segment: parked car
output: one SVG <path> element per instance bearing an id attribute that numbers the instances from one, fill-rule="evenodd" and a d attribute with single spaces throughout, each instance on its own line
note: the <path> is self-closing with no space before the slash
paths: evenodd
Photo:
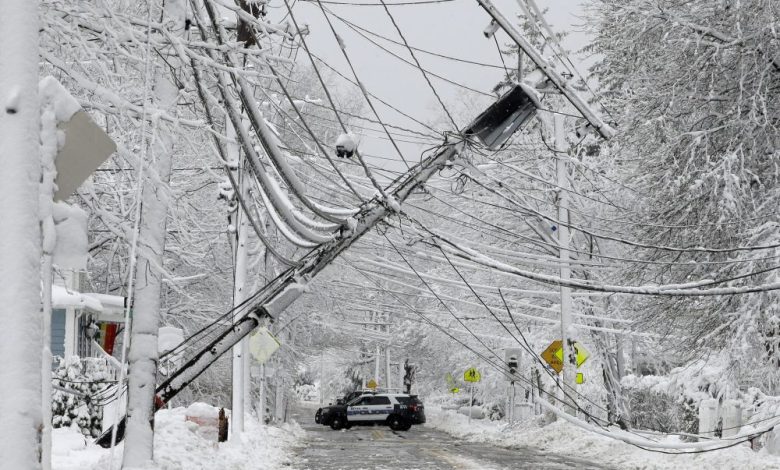
<path id="1" fill-rule="evenodd" d="M 354 425 L 387 425 L 394 430 L 409 430 L 412 425 L 425 423 L 424 405 L 420 399 L 415 395 L 392 393 L 378 393 L 374 394 L 364 394 L 343 405 L 335 405 L 324 408 L 319 413 L 319 424 L 328 425 L 335 430 L 343 428 L 348 428 Z"/>

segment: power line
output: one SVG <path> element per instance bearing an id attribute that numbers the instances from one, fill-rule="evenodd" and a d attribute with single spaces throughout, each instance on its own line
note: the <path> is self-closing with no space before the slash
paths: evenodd
<path id="1" fill-rule="evenodd" d="M 387 6 L 386 2 L 383 0 L 380 1 L 384 7 L 384 9 L 402 40 L 407 49 L 431 90 L 439 102 L 443 110 L 453 125 L 453 130 L 458 131 L 458 126 L 436 89 L 433 85 L 428 77 L 428 75 L 421 65 L 401 30 Z"/>
<path id="2" fill-rule="evenodd" d="M 346 47 L 343 41 L 336 31 L 324 6 L 320 0 L 317 1 L 334 37 L 339 45 L 341 51 L 350 68 L 355 79 L 366 101 L 377 119 L 381 124 L 396 151 L 408 169 L 411 168 L 405 157 L 380 117 L 378 112 L 373 104 L 365 87 L 360 80 L 353 64 L 349 56 L 346 51 Z"/>
<path id="3" fill-rule="evenodd" d="M 413 46 L 409 46 L 412 50 L 444 59 L 468 64 L 497 69 L 506 69 L 506 67 L 504 66 L 486 63 L 455 57 Z M 352 28 L 357 29 L 367 34 L 372 36 L 403 47 L 404 44 L 396 40 L 387 37 L 365 28 L 342 17 L 336 15 L 330 10 L 338 20 Z M 381 4 L 376 4 L 377 6 L 381 6 Z M 310 2 L 314 0 L 306 0 Z M 387 4 L 391 6 L 393 4 Z"/>
<path id="4" fill-rule="evenodd" d="M 494 95 L 462 84 L 426 69 L 424 69 L 418 64 L 413 63 L 386 48 L 369 37 L 365 34 L 353 27 L 349 23 L 345 22 L 345 24 L 357 34 L 363 38 L 390 55 L 412 67 L 420 70 L 447 83 L 484 96 L 495 98 Z M 323 11 L 327 10 L 330 14 L 338 19 L 342 19 L 338 15 L 323 7 Z"/>

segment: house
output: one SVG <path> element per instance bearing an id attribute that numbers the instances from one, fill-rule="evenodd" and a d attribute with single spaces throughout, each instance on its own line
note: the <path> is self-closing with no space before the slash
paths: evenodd
<path id="1" fill-rule="evenodd" d="M 57 201 L 54 205 L 53 216 L 56 235 L 56 240 L 52 256 L 53 271 L 50 346 L 53 358 L 64 358 L 76 355 L 82 357 L 109 357 L 121 351 L 121 333 L 128 299 L 122 296 L 85 292 L 89 290 L 86 280 L 87 254 L 87 214 L 78 207 Z"/>

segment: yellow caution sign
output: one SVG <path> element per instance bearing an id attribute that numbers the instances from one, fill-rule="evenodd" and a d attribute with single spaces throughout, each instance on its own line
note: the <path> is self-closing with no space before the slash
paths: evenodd
<path id="1" fill-rule="evenodd" d="M 579 367 L 590 357 L 590 353 L 579 342 L 575 342 L 574 346 L 576 353 L 577 367 Z M 555 356 L 561 361 L 563 361 L 563 349 L 561 348 L 555 352 Z"/>
<path id="2" fill-rule="evenodd" d="M 477 369 L 473 367 L 472 367 L 468 369 L 467 369 L 464 374 L 464 379 L 465 381 L 475 383 L 480 381 L 481 380 L 481 376 Z"/>
<path id="3" fill-rule="evenodd" d="M 559 374 L 563 368 L 563 350 L 561 340 L 555 340 L 541 353 L 541 357 Z M 581 343 L 575 341 L 574 346 L 577 357 L 577 367 L 580 367 L 590 356 L 590 354 Z"/>
<path id="4" fill-rule="evenodd" d="M 374 379 L 370 379 L 366 386 L 370 389 L 375 390 L 378 386 L 377 382 Z"/>

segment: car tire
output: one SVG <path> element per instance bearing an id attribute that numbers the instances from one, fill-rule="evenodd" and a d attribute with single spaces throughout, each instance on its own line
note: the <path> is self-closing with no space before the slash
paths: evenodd
<path id="1" fill-rule="evenodd" d="M 410 423 L 408 420 L 406 424 L 401 430 L 403 431 L 407 431 L 411 429 L 412 425 L 411 421 Z"/>
<path id="2" fill-rule="evenodd" d="M 405 426 L 409 425 L 408 420 L 399 415 L 392 415 L 387 418 L 387 423 L 392 430 L 397 431 L 405 430 L 409 429 Z"/>
<path id="3" fill-rule="evenodd" d="M 330 425 L 330 427 L 334 430 L 339 430 L 346 426 L 345 420 L 343 417 L 339 416 L 335 416 L 332 421 Z"/>

